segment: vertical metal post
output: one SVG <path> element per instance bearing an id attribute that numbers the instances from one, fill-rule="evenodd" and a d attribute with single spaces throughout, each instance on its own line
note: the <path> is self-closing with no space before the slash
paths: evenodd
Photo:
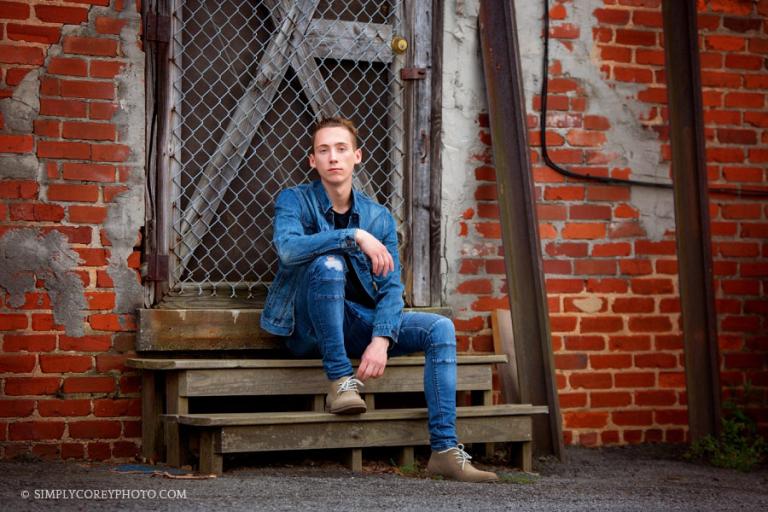
<path id="1" fill-rule="evenodd" d="M 563 445 L 558 398 L 555 381 L 548 313 L 541 263 L 541 253 L 534 200 L 534 189 L 530 167 L 525 106 L 513 1 L 481 0 L 479 22 L 485 80 L 497 181 L 507 279 L 518 371 L 521 402 L 549 406 L 549 415 L 533 417 L 534 450 L 540 454 L 552 454 L 563 458 Z"/>
<path id="2" fill-rule="evenodd" d="M 665 64 L 666 68 L 676 223 L 679 276 L 685 356 L 689 425 L 691 441 L 720 431 L 720 393 L 717 333 L 712 281 L 713 275 L 708 204 L 706 160 L 705 156 L 696 6 L 695 0 L 664 0 L 662 4 L 664 28 Z"/>

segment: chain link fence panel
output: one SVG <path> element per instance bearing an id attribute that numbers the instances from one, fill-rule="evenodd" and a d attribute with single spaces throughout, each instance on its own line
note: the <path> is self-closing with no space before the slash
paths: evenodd
<path id="1" fill-rule="evenodd" d="M 359 129 L 364 161 L 356 170 L 355 186 L 391 209 L 402 231 L 405 224 L 403 159 L 404 151 L 403 108 L 399 70 L 404 60 L 391 49 L 391 40 L 402 33 L 401 1 L 237 0 L 212 1 L 194 0 L 178 3 L 173 12 L 171 117 L 172 291 L 176 293 L 250 295 L 272 281 L 278 261 L 271 242 L 273 202 L 282 189 L 317 178 L 307 164 L 310 129 L 317 119 L 336 114 L 353 120 Z"/>

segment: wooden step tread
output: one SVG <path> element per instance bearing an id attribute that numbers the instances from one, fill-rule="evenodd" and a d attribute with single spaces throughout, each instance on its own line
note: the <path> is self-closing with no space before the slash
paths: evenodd
<path id="1" fill-rule="evenodd" d="M 262 310 L 257 308 L 221 309 L 205 307 L 199 309 L 187 308 L 163 309 L 138 309 L 138 327 L 136 346 L 136 351 L 193 351 L 197 352 L 227 350 L 280 350 L 285 348 L 284 339 L 266 332 L 260 329 L 260 318 Z M 417 311 L 435 313 L 450 318 L 453 312 L 450 308 L 436 307 L 432 308 L 407 308 L 403 311 Z"/>
<path id="2" fill-rule="evenodd" d="M 165 358 L 161 359 L 141 358 L 128 359 L 126 365 L 133 368 L 152 370 L 183 370 L 206 369 L 248 368 L 322 368 L 322 361 L 318 359 L 177 359 Z M 457 355 L 457 365 L 506 363 L 508 360 L 506 355 L 497 355 L 493 354 L 481 355 Z M 420 366 L 424 364 L 424 356 L 403 356 L 390 358 L 387 366 Z M 353 359 L 353 365 L 357 365 L 358 361 Z"/>
<path id="3" fill-rule="evenodd" d="M 278 412 L 256 413 L 232 413 L 164 415 L 164 417 L 185 425 L 205 427 L 305 423 L 326 423 L 426 419 L 428 411 L 424 408 L 410 408 L 406 409 L 375 410 L 359 415 L 338 415 L 322 412 Z M 514 416 L 526 416 L 536 414 L 546 414 L 549 409 L 545 406 L 533 406 L 529 404 L 506 404 L 502 405 L 457 407 L 457 418 L 466 418 Z"/>

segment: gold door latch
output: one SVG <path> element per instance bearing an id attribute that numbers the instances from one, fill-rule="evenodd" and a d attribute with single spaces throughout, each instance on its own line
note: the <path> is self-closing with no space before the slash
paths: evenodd
<path id="1" fill-rule="evenodd" d="M 391 42 L 391 47 L 393 51 L 397 54 L 401 54 L 405 53 L 408 47 L 408 41 L 404 38 L 400 36 L 395 36 Z"/>

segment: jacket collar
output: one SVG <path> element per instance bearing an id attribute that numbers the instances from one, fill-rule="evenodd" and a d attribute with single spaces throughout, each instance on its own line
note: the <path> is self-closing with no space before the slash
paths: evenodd
<path id="1" fill-rule="evenodd" d="M 312 186 L 319 205 L 324 216 L 328 215 L 332 209 L 332 204 L 322 183 L 319 179 L 312 182 Z M 353 185 L 352 192 L 352 217 L 359 217 L 360 212 L 358 207 L 361 203 L 361 194 Z"/>

